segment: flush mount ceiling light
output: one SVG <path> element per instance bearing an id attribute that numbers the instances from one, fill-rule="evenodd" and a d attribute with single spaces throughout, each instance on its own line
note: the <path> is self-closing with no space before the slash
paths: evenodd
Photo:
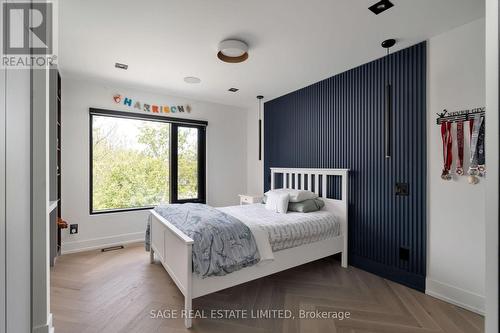
<path id="1" fill-rule="evenodd" d="M 394 6 L 395 5 L 388 0 L 382 0 L 369 7 L 368 9 L 377 15 Z"/>
<path id="2" fill-rule="evenodd" d="M 236 92 L 240 89 L 236 88 L 229 88 L 228 91 L 232 92 Z"/>
<path id="3" fill-rule="evenodd" d="M 244 61 L 248 59 L 248 46 L 246 43 L 239 40 L 234 40 L 233 39 L 222 41 L 219 45 L 219 51 L 216 56 L 222 61 L 229 63 L 239 63 Z"/>
<path id="4" fill-rule="evenodd" d="M 128 69 L 128 65 L 126 64 L 119 63 L 115 63 L 115 68 L 126 70 Z"/>
<path id="5" fill-rule="evenodd" d="M 186 76 L 188 77 L 184 77 L 184 81 L 187 83 L 192 84 L 197 84 L 201 82 L 200 78 L 192 76 Z"/>

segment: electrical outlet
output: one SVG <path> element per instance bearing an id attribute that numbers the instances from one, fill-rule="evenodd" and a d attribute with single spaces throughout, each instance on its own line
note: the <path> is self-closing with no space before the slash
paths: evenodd
<path id="1" fill-rule="evenodd" d="M 395 192 L 396 195 L 399 196 L 408 196 L 409 194 L 409 184 L 407 183 L 396 183 Z"/>
<path id="2" fill-rule="evenodd" d="M 410 253 L 410 249 L 405 247 L 400 247 L 399 250 L 399 258 L 400 260 L 409 261 Z"/>
<path id="3" fill-rule="evenodd" d="M 77 234 L 78 232 L 78 224 L 70 224 L 70 234 Z"/>

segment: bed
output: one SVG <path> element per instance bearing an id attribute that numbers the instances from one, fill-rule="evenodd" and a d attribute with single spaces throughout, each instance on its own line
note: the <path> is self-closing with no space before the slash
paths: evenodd
<path id="1" fill-rule="evenodd" d="M 319 259 L 341 252 L 341 267 L 347 267 L 348 197 L 348 169 L 340 169 L 271 168 L 271 189 L 276 189 L 278 184 L 283 188 L 301 189 L 316 192 L 326 204 L 321 211 L 313 213 L 296 213 L 278 214 L 268 211 L 260 204 L 239 207 L 237 206 L 218 208 L 223 212 L 242 221 L 251 221 L 267 233 L 272 250 L 272 258 L 223 276 L 212 276 L 201 278 L 192 272 L 192 254 L 193 240 L 155 211 L 151 210 L 150 247 L 150 261 L 154 264 L 156 256 L 184 296 L 185 327 L 191 327 L 192 321 L 189 314 L 192 310 L 192 299 L 199 297 Z M 340 198 L 330 198 L 327 191 L 334 176 L 340 178 Z"/>
<path id="2" fill-rule="evenodd" d="M 328 211 L 324 210 L 306 213 L 294 212 L 287 212 L 287 214 L 278 214 L 265 208 L 265 204 L 259 203 L 254 204 L 242 205 L 218 208 L 219 210 L 236 218 L 248 226 L 255 226 L 264 231 L 273 252 L 279 251 L 339 236 L 341 235 L 340 224 L 339 220 L 336 215 Z"/>

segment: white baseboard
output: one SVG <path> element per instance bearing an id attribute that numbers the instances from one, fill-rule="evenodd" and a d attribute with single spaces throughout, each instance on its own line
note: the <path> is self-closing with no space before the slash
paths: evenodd
<path id="1" fill-rule="evenodd" d="M 41 325 L 43 326 L 38 326 L 33 328 L 33 333 L 54 333 L 53 321 L 53 317 L 51 312 L 50 314 L 49 312 L 47 320 L 47 324 Z"/>
<path id="2" fill-rule="evenodd" d="M 54 333 L 55 329 L 54 331 L 53 322 L 53 314 L 51 313 L 49 313 L 49 317 L 48 322 L 49 333 Z"/>
<path id="3" fill-rule="evenodd" d="M 122 245 L 144 241 L 144 232 L 138 232 L 136 233 L 131 233 L 112 236 L 76 241 L 72 241 L 70 242 L 66 241 L 62 243 L 61 254 L 66 254 L 94 250 L 114 246 Z"/>
<path id="4" fill-rule="evenodd" d="M 485 312 L 485 296 L 481 295 L 444 283 L 430 279 L 426 279 L 426 294 L 471 311 L 484 316 Z"/>

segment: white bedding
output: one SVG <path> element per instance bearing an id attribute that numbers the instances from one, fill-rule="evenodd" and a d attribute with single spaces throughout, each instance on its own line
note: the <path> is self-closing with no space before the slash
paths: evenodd
<path id="1" fill-rule="evenodd" d="M 222 207 L 218 209 L 238 219 L 249 227 L 256 239 L 257 245 L 261 254 L 262 260 L 272 259 L 272 251 L 269 255 L 270 249 L 277 251 L 319 241 L 329 238 L 339 236 L 341 232 L 340 224 L 337 218 L 331 212 L 320 210 L 322 211 L 306 213 L 290 212 L 286 214 L 280 214 L 267 210 L 263 204 L 253 204 L 249 205 Z"/>

